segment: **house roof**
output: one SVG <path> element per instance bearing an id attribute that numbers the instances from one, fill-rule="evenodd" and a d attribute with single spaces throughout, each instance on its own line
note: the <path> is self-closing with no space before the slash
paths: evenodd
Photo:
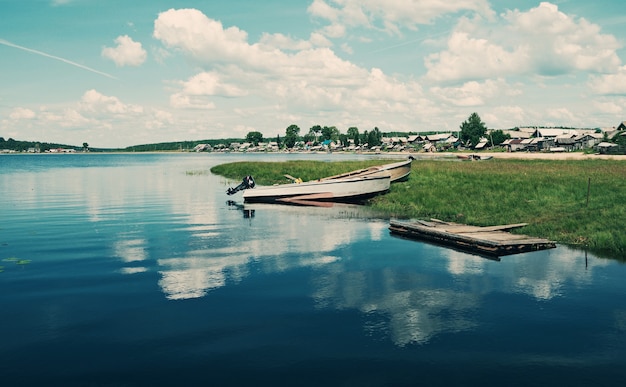
<path id="1" fill-rule="evenodd" d="M 448 139 L 451 135 L 452 137 L 452 133 L 440 133 L 442 134 L 437 134 L 427 135 L 426 138 L 427 140 L 432 141 L 439 141 Z"/>
<path id="2" fill-rule="evenodd" d="M 523 131 L 519 130 L 502 130 L 503 134 L 507 134 L 513 139 L 519 139 L 530 138 L 534 131 L 532 132 Z"/>
<path id="3" fill-rule="evenodd" d="M 619 145 L 613 143 L 607 142 L 601 142 L 596 146 L 606 148 L 615 147 Z"/>
<path id="4" fill-rule="evenodd" d="M 565 129 L 546 129 L 542 128 L 536 130 L 535 135 L 537 137 L 555 137 L 567 134 L 571 134 L 575 135 L 579 134 L 575 131 L 577 130 Z"/>

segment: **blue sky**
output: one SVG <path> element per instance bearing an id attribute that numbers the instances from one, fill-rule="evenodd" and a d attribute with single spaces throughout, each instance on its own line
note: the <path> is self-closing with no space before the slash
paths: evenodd
<path id="1" fill-rule="evenodd" d="M 555 0 L 551 2 L 496 0 L 265 0 L 197 1 L 133 0 L 0 0 L 0 137 L 102 147 L 120 147 L 155 142 L 240 137 L 257 130 L 267 137 L 283 136 L 288 125 L 297 124 L 304 135 L 314 125 L 335 126 L 344 134 L 351 125 L 362 131 L 377 127 L 382 131 L 454 131 L 473 112 L 477 112 L 490 129 L 523 126 L 613 127 L 626 118 L 626 1 Z"/>

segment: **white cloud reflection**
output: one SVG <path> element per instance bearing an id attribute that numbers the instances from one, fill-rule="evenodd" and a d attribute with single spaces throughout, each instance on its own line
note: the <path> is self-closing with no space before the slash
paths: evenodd
<path id="1" fill-rule="evenodd" d="M 532 253 L 503 257 L 500 263 L 456 251 L 429 246 L 422 249 L 437 255 L 426 272 L 393 266 L 393 262 L 380 269 L 361 269 L 355 263 L 363 251 L 350 251 L 350 247 L 364 240 L 386 243 L 388 222 L 364 217 L 353 207 L 340 208 L 334 212 L 321 209 L 283 206 L 270 211 L 257 206 L 255 218 L 243 220 L 239 210 L 231 211 L 220 208 L 222 199 L 215 188 L 217 178 L 204 176 L 185 176 L 184 169 L 158 165 L 160 168 L 128 167 L 109 170 L 86 168 L 56 170 L 55 174 L 29 173 L 21 177 L 20 185 L 12 184 L 13 176 L 0 174 L 0 185 L 13 188 L 2 191 L 8 196 L 3 199 L 16 206 L 49 209 L 63 202 L 69 212 L 77 208 L 84 212 L 72 216 L 85 216 L 94 233 L 103 237 L 111 235 L 110 245 L 111 255 L 119 260 L 122 274 L 135 274 L 153 270 L 159 273 L 158 284 L 167 300 L 180 300 L 203 297 L 215 289 L 245 281 L 254 266 L 266 274 L 286 272 L 303 267 L 310 267 L 312 291 L 310 295 L 318 309 L 357 310 L 365 315 L 364 332 L 385 332 L 396 345 L 424 344 L 440 333 L 470 330 L 475 327 L 471 311 L 481 307 L 486 295 L 495 292 L 522 294 L 540 301 L 550 300 L 563 294 L 565 286 L 585 286 L 592 282 L 594 270 L 612 263 L 601 259 L 585 259 L 584 254 L 560 247 L 536 256 Z M 454 287 L 439 285 L 434 275 L 441 272 L 455 281 Z M 184 236 L 171 242 L 155 240 L 155 234 L 168 239 L 176 231 Z M 616 324 L 623 328 L 624 312 L 616 315 Z M 381 260 L 390 258 L 381 250 Z M 116 231 L 107 235 L 107 226 Z M 128 211 L 138 211 L 139 219 Z M 417 241 L 410 249 L 422 246 Z M 154 229 L 164 222 L 163 229 Z"/>

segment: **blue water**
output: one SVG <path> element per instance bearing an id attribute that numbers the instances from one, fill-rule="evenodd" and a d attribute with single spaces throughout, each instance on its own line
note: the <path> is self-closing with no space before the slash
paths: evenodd
<path id="1" fill-rule="evenodd" d="M 0 155 L 0 382 L 2 386 L 211 386 L 216 385 L 439 386 L 462 385 L 527 386 L 531 385 L 598 386 L 623 385 L 626 373 L 626 267 L 617 260 L 600 258 L 561 246 L 556 249 L 504 257 L 496 261 L 424 243 L 397 238 L 388 233 L 388 222 L 355 205 L 318 208 L 242 204 L 240 196 L 229 197 L 224 193 L 231 182 L 209 173 L 210 166 L 234 160 L 276 160 L 302 158 L 294 155 L 136 154 L 73 154 L 67 155 Z M 355 156 L 313 155 L 309 158 L 340 159 Z"/>

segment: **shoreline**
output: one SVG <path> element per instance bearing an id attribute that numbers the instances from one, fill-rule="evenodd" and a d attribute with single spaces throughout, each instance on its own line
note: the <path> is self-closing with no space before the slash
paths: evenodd
<path id="1" fill-rule="evenodd" d="M 626 155 L 591 154 L 586 154 L 579 152 L 556 153 L 540 152 L 481 152 L 472 152 L 482 156 L 491 156 L 495 159 L 507 159 L 530 160 L 589 160 L 593 159 L 612 160 L 626 160 Z M 457 155 L 468 155 L 472 153 L 461 152 L 445 152 L 433 153 L 425 152 L 421 153 L 399 152 L 385 152 L 384 154 L 403 156 L 412 156 L 418 158 L 456 158 Z"/>
<path id="2" fill-rule="evenodd" d="M 290 154 L 294 155 L 301 154 L 351 154 L 367 156 L 382 156 L 407 157 L 411 156 L 417 159 L 456 159 L 458 155 L 462 155 L 477 154 L 483 156 L 490 156 L 494 159 L 540 160 L 556 160 L 560 161 L 573 160 L 590 160 L 594 159 L 609 160 L 626 160 L 626 155 L 594 154 L 587 154 L 580 152 L 564 152 L 560 153 L 540 152 L 489 152 L 485 151 L 473 152 L 379 152 L 346 152 L 342 151 L 334 152 L 321 152 L 296 151 L 292 152 L 241 152 L 241 154 Z M 144 152 L 82 152 L 60 153 L 28 153 L 22 152 L 6 153 L 0 152 L 0 156 L 5 155 L 33 155 L 66 154 L 81 154 L 85 155 L 92 154 L 185 154 L 196 153 L 219 154 L 239 154 L 239 152 L 191 152 L 169 151 L 146 151 Z"/>

